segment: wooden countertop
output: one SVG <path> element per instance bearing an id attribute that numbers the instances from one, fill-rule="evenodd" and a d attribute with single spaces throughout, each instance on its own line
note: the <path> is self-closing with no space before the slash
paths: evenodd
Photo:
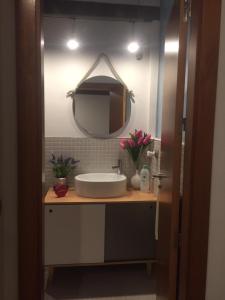
<path id="1" fill-rule="evenodd" d="M 44 199 L 44 204 L 47 205 L 53 205 L 80 204 L 97 204 L 118 203 L 138 203 L 155 202 L 157 201 L 157 197 L 155 194 L 151 193 L 145 193 L 140 191 L 132 190 L 128 190 L 126 195 L 125 195 L 121 197 L 113 198 L 88 198 L 77 195 L 73 189 L 70 189 L 65 197 L 57 198 L 52 188 L 50 189 L 49 189 Z"/>

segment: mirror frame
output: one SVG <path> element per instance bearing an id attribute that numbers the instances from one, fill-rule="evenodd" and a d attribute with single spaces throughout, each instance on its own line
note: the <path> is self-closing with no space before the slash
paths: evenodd
<path id="1" fill-rule="evenodd" d="M 108 139 L 117 137 L 124 131 L 128 124 L 130 120 L 131 114 L 131 105 L 133 101 L 131 101 L 131 97 L 133 100 L 134 95 L 132 91 L 129 91 L 125 85 L 123 83 L 116 79 L 112 77 L 103 75 L 104 76 L 98 75 L 100 76 L 96 76 L 90 77 L 85 80 L 79 84 L 70 96 L 72 99 L 72 107 L 74 120 L 79 129 L 85 136 L 94 138 L 103 139 Z M 77 119 L 75 114 L 76 112 L 76 92 L 85 81 L 97 77 L 103 77 L 110 78 L 116 81 L 126 88 L 127 90 L 127 117 L 125 123 L 121 128 L 110 134 L 105 135 L 103 134 L 93 134 L 91 133 L 83 127 Z"/>

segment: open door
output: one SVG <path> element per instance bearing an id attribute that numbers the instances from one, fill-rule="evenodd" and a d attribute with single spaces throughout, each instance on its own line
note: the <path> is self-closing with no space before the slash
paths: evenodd
<path id="1" fill-rule="evenodd" d="M 158 176 L 160 180 L 159 201 L 159 239 L 157 245 L 157 300 L 175 300 L 177 295 L 178 257 L 179 229 L 180 184 L 182 144 L 182 127 L 184 99 L 185 73 L 186 58 L 187 38 L 187 22 L 184 13 L 183 1 L 174 1 L 166 30 L 166 34 L 164 55 L 164 87 L 163 106 L 162 123 L 161 146 L 161 156 L 160 160 L 161 172 Z"/>

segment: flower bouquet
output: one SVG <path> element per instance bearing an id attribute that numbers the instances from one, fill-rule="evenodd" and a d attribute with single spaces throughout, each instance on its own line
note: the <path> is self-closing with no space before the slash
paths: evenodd
<path id="1" fill-rule="evenodd" d="M 130 137 L 130 138 L 126 139 L 122 139 L 120 142 L 120 146 L 123 150 L 127 150 L 133 162 L 136 169 L 136 174 L 131 178 L 131 182 L 132 186 L 136 189 L 139 189 L 140 185 L 139 166 L 140 160 L 145 149 L 151 144 L 152 140 L 151 134 L 147 134 L 141 130 L 134 129 L 136 130 L 132 133 L 133 132 L 129 133 Z"/>

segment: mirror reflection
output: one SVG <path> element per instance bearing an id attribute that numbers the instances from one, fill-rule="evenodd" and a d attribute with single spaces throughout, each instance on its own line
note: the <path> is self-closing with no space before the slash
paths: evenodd
<path id="1" fill-rule="evenodd" d="M 119 134 L 121 130 L 123 130 L 130 118 L 130 101 L 128 97 L 128 92 L 127 88 L 114 78 L 106 76 L 96 76 L 88 79 L 79 85 L 75 92 L 73 99 L 73 108 L 75 121 L 81 130 L 86 134 L 96 137 L 106 138 L 113 135 Z"/>

